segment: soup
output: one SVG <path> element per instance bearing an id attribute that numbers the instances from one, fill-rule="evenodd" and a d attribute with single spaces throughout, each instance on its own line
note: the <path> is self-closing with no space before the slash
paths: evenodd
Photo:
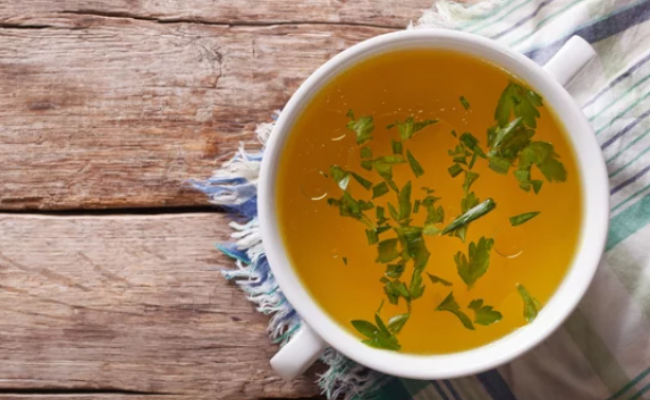
<path id="1" fill-rule="evenodd" d="M 572 261 L 579 240 L 581 219 L 581 192 L 574 154 L 560 123 L 538 94 L 507 72 L 480 59 L 444 50 L 405 50 L 372 57 L 343 72 L 320 90 L 306 107 L 287 138 L 277 181 L 277 211 L 286 250 L 297 274 L 316 301 L 338 323 L 368 345 L 382 349 L 421 354 L 439 354 L 457 352 L 483 346 L 502 337 L 533 320 L 558 287 Z"/>

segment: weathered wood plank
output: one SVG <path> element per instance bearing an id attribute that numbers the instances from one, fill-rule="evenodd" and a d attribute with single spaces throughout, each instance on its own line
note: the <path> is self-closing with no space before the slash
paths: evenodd
<path id="1" fill-rule="evenodd" d="M 57 14 L 46 19 L 49 29 L 0 29 L 0 144 L 0 209 L 58 209 L 181 206 L 205 204 L 204 197 L 182 186 L 191 177 L 207 177 L 221 160 L 228 158 L 242 141 L 255 142 L 253 131 L 257 123 L 269 120 L 273 111 L 281 108 L 300 83 L 315 69 L 333 55 L 354 43 L 391 30 L 358 26 L 286 25 L 263 27 L 234 27 L 214 25 L 177 23 L 167 24 L 130 19 Z M 31 25 L 26 16 L 21 23 Z"/>
<path id="2" fill-rule="evenodd" d="M 156 19 L 164 21 L 200 21 L 210 23 L 243 24 L 270 24 L 303 22 L 364 24 L 397 28 L 404 27 L 409 20 L 419 18 L 423 10 L 431 6 L 432 0 L 351 0 L 267 0 L 263 1 L 255 0 L 160 0 L 156 1 L 144 0 L 59 0 L 55 1 L 39 0 L 25 0 L 18 2 L 6 2 L 0 5 L 0 21 L 7 23 L 16 23 L 25 18 L 32 19 L 36 16 L 55 13 L 81 13 Z"/>
<path id="3" fill-rule="evenodd" d="M 276 350 L 267 337 L 266 329 L 268 318 L 255 311 L 236 286 L 226 282 L 217 269 L 232 265 L 214 249 L 213 243 L 227 238 L 226 216 L 217 214 L 181 214 L 170 216 L 126 217 L 41 217 L 0 215 L 0 394 L 55 390 L 59 393 L 89 390 L 118 396 L 120 392 L 182 395 L 218 399 L 243 399 L 311 396 L 317 394 L 313 375 L 290 383 L 282 382 L 270 369 L 268 360 Z M 90 392 L 85 398 L 96 398 Z"/>

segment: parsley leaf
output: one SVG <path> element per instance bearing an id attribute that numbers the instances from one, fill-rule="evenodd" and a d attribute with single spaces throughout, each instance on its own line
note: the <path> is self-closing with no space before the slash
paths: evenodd
<path id="1" fill-rule="evenodd" d="M 435 283 L 440 283 L 441 285 L 449 287 L 450 286 L 452 286 L 452 283 L 437 276 L 429 273 L 427 273 L 432 283 L 437 284 Z"/>
<path id="2" fill-rule="evenodd" d="M 489 265 L 490 257 L 490 252 L 494 243 L 493 239 L 486 239 L 485 237 L 481 237 L 478 242 L 478 244 L 471 242 L 468 249 L 468 257 L 460 251 L 454 256 L 454 260 L 457 266 L 457 270 L 460 277 L 465 282 L 469 289 L 471 289 L 477 280 L 486 273 Z"/>
<path id="3" fill-rule="evenodd" d="M 399 203 L 399 215 L 398 217 L 400 221 L 410 218 L 412 208 L 410 199 L 411 193 L 411 181 L 408 181 L 399 193 L 398 197 Z"/>
<path id="4" fill-rule="evenodd" d="M 398 192 L 399 190 L 393 181 L 392 165 L 397 164 L 404 163 L 407 161 L 400 155 L 392 155 L 388 156 L 384 156 L 377 159 L 373 160 L 373 166 L 376 171 L 386 182 L 392 189 Z"/>
<path id="5" fill-rule="evenodd" d="M 395 335 L 388 330 L 378 313 L 374 315 L 377 326 L 368 321 L 360 320 L 354 320 L 350 322 L 356 330 L 369 339 L 361 341 L 372 347 L 389 350 L 400 350 L 401 347 Z"/>
<path id="6" fill-rule="evenodd" d="M 508 160 L 492 154 L 489 158 L 489 162 L 488 166 L 494 171 L 501 174 L 507 174 L 511 164 Z"/>
<path id="7" fill-rule="evenodd" d="M 347 267 L 348 262 L 347 257 L 342 257 L 342 258 L 344 265 L 346 265 Z"/>
<path id="8" fill-rule="evenodd" d="M 468 308 L 474 310 L 475 314 L 474 323 L 487 326 L 497 322 L 502 319 L 502 315 L 500 312 L 493 310 L 493 306 L 483 305 L 484 302 L 483 299 L 476 299 L 469 304 Z"/>
<path id="9" fill-rule="evenodd" d="M 383 195 L 389 192 L 389 190 L 388 186 L 386 182 L 382 182 L 372 187 L 373 194 L 372 198 L 374 199 Z"/>
<path id="10" fill-rule="evenodd" d="M 346 190 L 349 183 L 349 179 L 350 177 L 349 173 L 340 167 L 336 165 L 332 165 L 330 168 L 330 174 L 333 179 L 338 185 L 342 190 Z"/>
<path id="11" fill-rule="evenodd" d="M 421 202 L 419 199 L 416 199 L 414 203 L 413 210 L 413 214 L 417 214 L 419 210 Z"/>
<path id="12" fill-rule="evenodd" d="M 496 119 L 501 127 L 507 124 L 511 114 L 518 118 L 522 118 L 525 124 L 532 128 L 536 128 L 536 119 L 541 116 L 537 108 L 542 106 L 542 98 L 535 92 L 517 83 L 511 82 L 502 93 L 495 112 L 495 121 Z"/>
<path id="13" fill-rule="evenodd" d="M 370 181 L 353 172 L 349 172 L 355 180 L 367 190 L 370 190 L 373 185 L 374 184 Z"/>
<path id="14" fill-rule="evenodd" d="M 407 150 L 407 159 L 409 163 L 412 170 L 416 177 L 419 177 L 424 174 L 424 171 L 420 163 L 417 161 L 409 150 Z"/>
<path id="15" fill-rule="evenodd" d="M 422 231 L 424 235 L 433 236 L 437 235 L 441 230 L 441 229 L 432 224 L 429 224 L 424 226 L 423 231 Z"/>
<path id="16" fill-rule="evenodd" d="M 425 225 L 443 222 L 444 218 L 444 210 L 441 205 L 436 208 L 433 204 L 426 206 L 427 210 L 427 216 L 425 221 Z"/>
<path id="17" fill-rule="evenodd" d="M 463 172 L 463 169 L 457 162 L 450 167 L 449 166 L 448 171 L 452 177 L 453 178 L 454 178 L 462 172 Z"/>
<path id="18" fill-rule="evenodd" d="M 467 329 L 473 330 L 475 329 L 470 319 L 465 313 L 460 310 L 460 307 L 454 298 L 453 291 L 437 306 L 436 311 L 447 311 L 453 313 L 461 322 Z"/>
<path id="19" fill-rule="evenodd" d="M 559 156 L 555 153 L 553 145 L 545 142 L 531 142 L 528 146 L 523 149 L 520 155 L 519 161 L 520 169 L 524 169 L 528 168 L 533 164 L 537 166 L 545 177 L 550 182 L 562 182 L 566 181 L 567 173 L 565 167 L 558 159 Z"/>
<path id="20" fill-rule="evenodd" d="M 392 148 L 393 154 L 399 154 L 399 155 L 403 154 L 403 145 L 401 141 L 396 141 L 392 139 L 391 138 Z"/>
<path id="21" fill-rule="evenodd" d="M 464 182 L 463 187 L 464 192 L 467 193 L 469 190 L 472 184 L 478 179 L 479 175 L 479 174 L 468 171 L 465 171 L 465 178 Z"/>
<path id="22" fill-rule="evenodd" d="M 372 159 L 372 151 L 369 146 L 364 146 L 360 151 L 360 155 L 362 159 Z"/>
<path id="23" fill-rule="evenodd" d="M 415 299 L 420 298 L 423 294 L 425 287 L 422 280 L 422 270 L 414 270 L 409 288 L 410 298 Z"/>
<path id="24" fill-rule="evenodd" d="M 398 279 L 391 281 L 385 277 L 380 278 L 380 282 L 384 283 L 384 291 L 388 298 L 390 303 L 397 305 L 400 297 L 404 297 L 407 302 L 410 301 L 410 295 L 409 291 L 406 286 L 406 284 Z"/>
<path id="25" fill-rule="evenodd" d="M 347 128 L 355 132 L 356 134 L 356 140 L 357 144 L 362 144 L 368 141 L 372 140 L 372 133 L 374 129 L 374 124 L 372 116 L 363 116 L 356 120 L 352 110 L 349 110 L 346 116 L 351 119 L 347 124 Z"/>
<path id="26" fill-rule="evenodd" d="M 444 235 L 454 231 L 468 224 L 472 221 L 490 212 L 496 207 L 496 203 L 490 197 L 481 203 L 473 207 L 450 223 L 447 227 L 445 227 L 442 233 Z"/>
<path id="27" fill-rule="evenodd" d="M 385 218 L 385 208 L 381 206 L 377 206 L 376 209 L 376 217 L 378 221 L 378 225 L 380 225 L 387 221 L 387 218 Z"/>
<path id="28" fill-rule="evenodd" d="M 465 110 L 468 110 L 470 107 L 470 103 L 466 100 L 464 96 L 460 96 L 460 98 L 459 99 Z"/>
<path id="29" fill-rule="evenodd" d="M 375 262 L 385 263 L 389 262 L 395 259 L 399 256 L 399 252 L 397 248 L 398 240 L 397 238 L 382 240 L 378 245 L 378 256 Z"/>
<path id="30" fill-rule="evenodd" d="M 509 220 L 512 226 L 517 226 L 522 224 L 526 222 L 540 214 L 540 212 L 529 212 L 527 213 L 521 214 L 516 216 L 510 217 Z"/>
<path id="31" fill-rule="evenodd" d="M 390 214 L 394 221 L 395 220 L 397 223 L 399 220 L 399 215 L 397 211 L 394 206 L 390 203 L 387 203 L 387 204 L 389 211 Z"/>
<path id="32" fill-rule="evenodd" d="M 540 303 L 536 299 L 532 297 L 522 284 L 516 284 L 518 291 L 524 302 L 524 317 L 527 322 L 531 322 L 538 316 L 538 312 L 541 307 Z"/>
<path id="33" fill-rule="evenodd" d="M 367 239 L 369 245 L 373 245 L 377 243 L 378 243 L 378 234 L 376 230 L 372 229 L 366 229 L 366 233 Z"/>
<path id="34" fill-rule="evenodd" d="M 394 125 L 390 125 L 386 128 L 389 129 L 397 125 L 401 139 L 404 141 L 411 138 L 414 134 L 428 126 L 437 123 L 439 119 L 431 120 L 427 120 L 416 122 L 413 117 L 409 117 L 403 122 L 396 121 Z"/>
<path id="35" fill-rule="evenodd" d="M 405 266 L 404 262 L 400 262 L 402 263 L 394 264 L 388 264 L 387 267 L 386 272 L 386 276 L 396 279 L 396 278 L 400 278 L 404 271 L 405 270 Z"/>
<path id="36" fill-rule="evenodd" d="M 398 334 L 401 330 L 410 317 L 410 313 L 403 313 L 405 314 L 400 314 L 393 317 L 389 319 L 388 324 L 388 330 L 395 334 Z"/>
<path id="37" fill-rule="evenodd" d="M 486 155 L 480 147 L 478 139 L 468 132 L 464 132 L 460 137 L 459 141 L 460 140 L 466 148 L 471 149 L 474 154 L 484 158 L 488 157 Z"/>

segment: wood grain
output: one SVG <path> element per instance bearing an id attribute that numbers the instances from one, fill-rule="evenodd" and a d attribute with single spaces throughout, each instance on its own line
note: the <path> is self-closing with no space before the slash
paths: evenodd
<path id="1" fill-rule="evenodd" d="M 398 1 L 382 0 L 236 0 L 89 0 L 82 1 L 76 0 L 23 0 L 18 2 L 5 2 L 0 5 L 0 19 L 7 23 L 19 23 L 26 19 L 60 13 L 77 13 L 97 15 L 122 16 L 143 19 L 153 19 L 163 21 L 191 21 L 209 23 L 258 25 L 267 24 L 321 23 L 366 25 L 402 28 L 412 19 L 419 18 L 423 10 L 431 7 L 432 0 L 402 0 Z"/>
<path id="2" fill-rule="evenodd" d="M 280 109 L 303 80 L 323 62 L 354 43 L 393 29 L 351 25 L 295 23 L 259 26 L 175 22 L 170 23 L 122 17 L 106 17 L 84 14 L 86 9 L 114 10 L 115 15 L 140 13 L 148 18 L 179 14 L 186 19 L 202 10 L 213 9 L 208 15 L 216 21 L 229 21 L 242 10 L 241 20 L 257 12 L 255 21 L 278 21 L 284 10 L 297 3 L 295 13 L 302 13 L 302 7 L 312 7 L 303 19 L 322 21 L 350 20 L 345 10 L 352 12 L 358 7 L 387 12 L 383 5 L 399 2 L 335 1 L 296 2 L 292 1 L 260 2 L 263 9 L 253 12 L 251 1 L 227 1 L 231 6 L 214 6 L 214 2 L 192 0 L 198 8 L 176 1 L 126 1 L 81 2 L 61 1 L 2 2 L 0 37 L 0 164 L 0 210 L 38 209 L 45 210 L 191 206 L 206 204 L 205 197 L 183 186 L 188 178 L 208 176 L 219 163 L 231 156 L 241 142 L 256 143 L 253 133 L 255 124 L 269 120 L 274 110 Z M 414 0 L 393 7 L 406 10 Z"/>
<path id="3" fill-rule="evenodd" d="M 18 394 L 87 393 L 87 398 L 120 398 L 151 394 L 234 400 L 287 397 L 305 397 L 317 394 L 313 374 L 286 384 L 270 370 L 268 360 L 277 348 L 269 342 L 266 331 L 268 318 L 255 311 L 236 285 L 228 284 L 216 269 L 233 265 L 214 249 L 213 242 L 227 239 L 226 217 L 218 214 L 180 214 L 175 216 L 74 217 L 0 216 L 0 367 L 0 395 Z"/>

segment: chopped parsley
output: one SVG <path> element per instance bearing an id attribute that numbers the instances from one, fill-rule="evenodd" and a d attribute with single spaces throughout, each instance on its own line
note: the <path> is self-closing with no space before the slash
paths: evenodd
<path id="1" fill-rule="evenodd" d="M 516 216 L 510 217 L 509 220 L 512 226 L 517 226 L 522 224 L 530 220 L 540 214 L 540 212 L 529 212 L 527 213 L 521 214 Z"/>
<path id="2" fill-rule="evenodd" d="M 481 237 L 477 243 L 471 242 L 468 247 L 468 254 L 467 256 L 460 251 L 453 257 L 457 267 L 458 274 L 468 287 L 468 289 L 471 289 L 478 279 L 486 273 L 490 262 L 490 253 L 494 243 L 493 239 L 486 239 L 485 237 Z"/>
<path id="3" fill-rule="evenodd" d="M 453 295 L 453 290 L 436 308 L 437 311 L 446 311 L 450 312 L 456 316 L 466 328 L 471 330 L 475 330 L 475 329 L 469 317 L 465 313 L 460 310 L 460 307 L 456 301 Z"/>

